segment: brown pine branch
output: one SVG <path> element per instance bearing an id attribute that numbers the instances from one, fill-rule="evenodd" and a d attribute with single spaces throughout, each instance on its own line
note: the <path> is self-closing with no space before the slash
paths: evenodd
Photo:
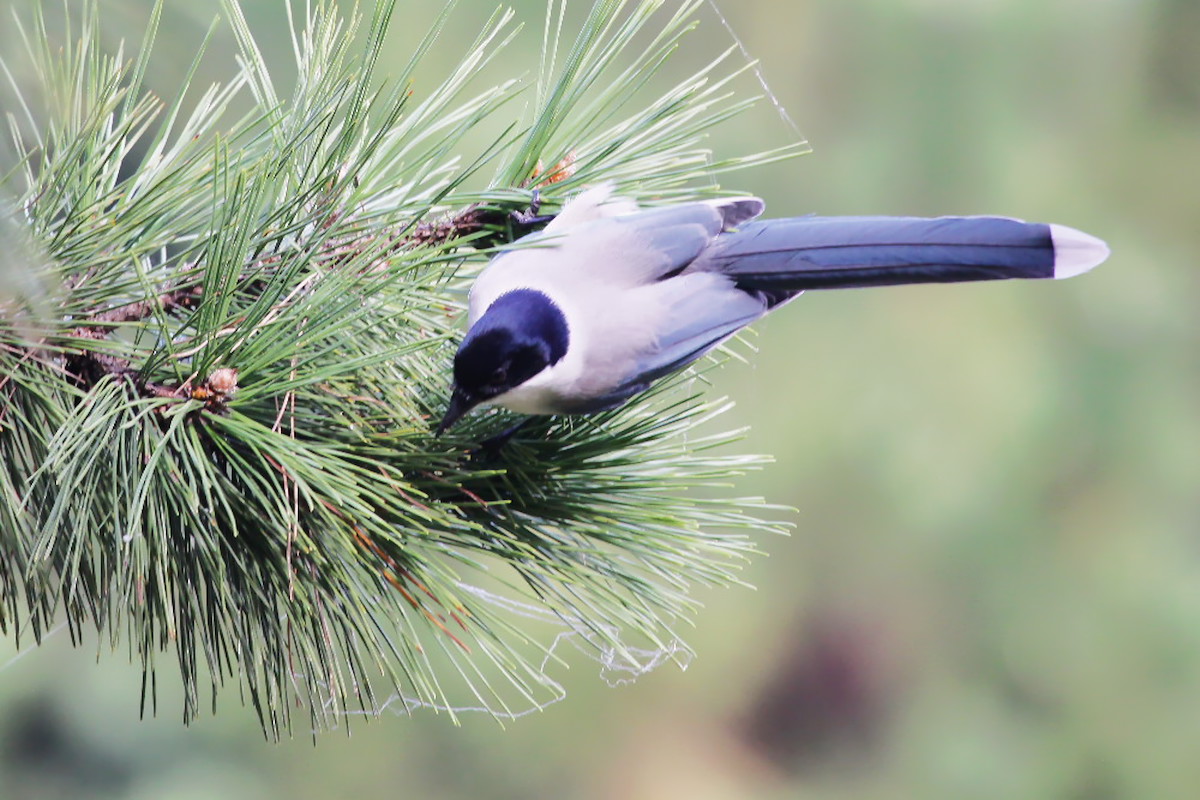
<path id="1" fill-rule="evenodd" d="M 87 348 L 66 358 L 64 365 L 82 387 L 90 387 L 109 374 L 127 379 L 142 397 L 203 400 L 207 409 L 217 411 L 222 410 L 234 392 L 229 388 L 229 372 L 233 372 L 232 387 L 236 390 L 236 371 L 220 368 L 196 385 L 189 379 L 177 384 L 162 384 L 148 381 L 125 359 Z M 478 205 L 472 205 L 455 215 L 432 221 L 421 221 L 403 233 L 386 235 L 388 240 L 373 263 L 373 268 L 384 269 L 392 256 L 405 249 L 442 246 L 499 228 L 505 220 L 505 213 Z M 103 342 L 121 324 L 139 322 L 159 312 L 168 314 L 195 309 L 203 299 L 202 287 L 193 283 L 182 286 L 164 288 L 158 295 L 117 307 L 94 312 L 71 332 L 72 338 Z M 377 245 L 378 233 L 332 239 L 315 260 L 335 267 L 353 261 L 358 255 Z M 282 257 L 276 254 L 255 262 L 253 272 L 258 273 L 282 262 Z M 261 277 L 254 282 L 258 285 L 266 285 Z"/>

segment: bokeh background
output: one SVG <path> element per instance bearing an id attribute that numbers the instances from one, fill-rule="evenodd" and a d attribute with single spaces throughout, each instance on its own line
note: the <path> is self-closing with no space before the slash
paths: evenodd
<path id="1" fill-rule="evenodd" d="M 120 652 L 96 659 L 94 642 L 74 650 L 64 632 L 31 652 L 0 641 L 0 798 L 435 798 L 1056 798 L 1088 800 L 1200 797 L 1200 100 L 1200 3 L 1183 0 L 716 0 L 768 83 L 816 151 L 798 160 L 734 176 L 726 184 L 763 194 L 772 213 L 997 213 L 1071 224 L 1107 238 L 1114 255 L 1100 270 L 1070 283 L 985 284 L 812 294 L 760 327 L 757 358 L 721 370 L 714 389 L 739 401 L 725 423 L 751 426 L 743 451 L 772 453 L 778 461 L 737 488 L 797 508 L 791 537 L 765 537 L 744 578 L 757 587 L 708 591 L 690 641 L 699 654 L 687 671 L 665 667 L 630 686 L 610 689 L 583 659 L 562 675 L 569 699 L 502 727 L 486 716 L 389 716 L 312 739 L 305 730 L 279 745 L 267 743 L 233 690 L 221 696 L 218 711 L 185 730 L 169 698 L 154 718 L 138 719 L 139 673 Z M 156 80 L 168 92 L 209 23 L 217 4 L 168 2 Z M 713 150 L 725 156 L 781 144 L 796 136 L 769 103 L 713 134 Z M 141 40 L 148 2 L 104 0 L 105 24 L 113 39 Z M 441 2 L 402 0 L 394 54 L 398 66 Z M 527 43 L 510 52 L 513 73 L 535 65 L 544 3 L 521 0 Z M 256 31 L 276 30 L 280 64 L 288 46 L 279 3 L 245 2 Z M 466 38 L 495 8 L 491 0 L 459 0 L 450 34 Z M 731 45 L 729 33 L 707 8 L 691 46 L 704 55 Z M 214 79 L 228 73 L 233 38 L 221 28 L 208 66 Z M 449 65 L 457 47 L 434 52 L 430 69 Z M 0 41 L 13 54 L 11 29 Z M 27 11 L 31 0 L 3 3 Z"/>

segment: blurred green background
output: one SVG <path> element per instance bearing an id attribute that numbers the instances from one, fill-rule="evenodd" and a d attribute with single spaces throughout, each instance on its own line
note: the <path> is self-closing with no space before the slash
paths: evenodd
<path id="1" fill-rule="evenodd" d="M 139 672 L 118 652 L 96 662 L 94 642 L 73 650 L 65 631 L 19 658 L 11 642 L 0 642 L 0 798 L 440 798 L 1192 798 L 1200 796 L 1200 275 L 1200 5 L 1191 0 L 717 0 L 771 87 L 816 150 L 804 158 L 725 181 L 765 196 L 771 213 L 996 213 L 1072 224 L 1109 240 L 1112 260 L 1088 276 L 1066 283 L 1004 283 L 811 294 L 763 325 L 752 364 L 726 366 L 713 389 L 739 401 L 727 425 L 753 425 L 742 450 L 773 453 L 778 462 L 737 488 L 799 509 L 791 538 L 766 538 L 744 577 L 758 588 L 709 591 L 690 641 L 699 656 L 685 672 L 667 666 L 629 686 L 609 689 L 585 659 L 562 675 L 569 699 L 502 727 L 484 715 L 465 717 L 461 728 L 430 712 L 353 722 L 351 730 L 269 744 L 233 689 L 220 696 L 218 711 L 184 730 L 169 690 L 156 718 L 138 720 Z M 171 2 L 160 42 L 160 85 L 168 91 L 209 23 L 216 4 Z M 713 134 L 719 156 L 783 144 L 795 135 L 769 105 Z M 398 65 L 441 2 L 401 0 L 395 52 Z M 108 0 L 104 22 L 114 38 L 141 39 L 147 2 Z M 544 4 L 522 0 L 527 42 L 509 55 L 535 64 Z M 279 29 L 277 57 L 288 47 L 278 2 L 246 3 L 255 31 Z M 731 37 L 708 8 L 692 45 L 700 55 L 727 48 Z M 450 29 L 467 37 L 495 7 L 489 0 L 462 0 Z M 233 39 L 221 29 L 209 65 L 214 79 L 228 73 Z M 457 47 L 434 52 L 431 73 L 453 62 Z"/>

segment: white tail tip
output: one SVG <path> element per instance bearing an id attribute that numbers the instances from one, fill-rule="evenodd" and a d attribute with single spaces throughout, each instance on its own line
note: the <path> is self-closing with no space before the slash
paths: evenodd
<path id="1" fill-rule="evenodd" d="M 1106 260 L 1111 252 L 1104 241 L 1078 230 L 1058 224 L 1049 224 L 1055 254 L 1054 279 L 1070 278 L 1088 271 Z"/>

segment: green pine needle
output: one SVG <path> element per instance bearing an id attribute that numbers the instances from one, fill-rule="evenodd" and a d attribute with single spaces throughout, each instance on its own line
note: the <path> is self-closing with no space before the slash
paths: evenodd
<path id="1" fill-rule="evenodd" d="M 566 629 L 597 652 L 635 669 L 650 650 L 680 653 L 674 628 L 695 613 L 694 585 L 732 583 L 770 509 L 752 498 L 711 499 L 762 459 L 725 453 L 738 432 L 711 434 L 724 402 L 704 401 L 676 379 L 625 408 L 583 419 L 539 419 L 497 458 L 470 449 L 509 421 L 503 413 L 473 415 L 443 439 L 430 434 L 444 404 L 465 281 L 515 234 L 507 214 L 528 207 L 535 187 L 551 210 L 579 187 L 604 180 L 650 204 L 716 193 L 717 174 L 800 154 L 804 144 L 714 162 L 704 143 L 708 130 L 750 106 L 734 91 L 728 52 L 656 97 L 640 102 L 693 26 L 696 1 L 667 14 L 663 0 L 597 0 L 572 45 L 564 43 L 564 8 L 548 3 L 541 67 L 533 89 L 503 73 L 502 54 L 519 33 L 511 12 L 497 12 L 440 85 L 413 82 L 419 59 L 445 38 L 442 15 L 398 77 L 378 74 L 394 2 L 379 2 L 368 19 L 318 2 L 290 21 L 297 76 L 293 89 L 277 85 L 235 0 L 205 38 L 174 97 L 164 102 L 144 87 L 163 3 L 154 7 L 142 47 L 132 60 L 102 51 L 95 0 L 75 20 L 77 40 L 56 42 L 41 10 L 17 21 L 28 65 L 2 62 L 14 98 L 0 237 L 0 629 L 39 640 L 63 618 L 78 642 L 86 626 L 131 652 L 144 670 L 145 705 L 154 709 L 158 655 L 172 651 L 183 679 L 185 720 L 201 711 L 201 688 L 235 683 L 273 737 L 289 730 L 297 699 L 318 727 L 401 700 L 405 708 L 485 708 L 504 717 L 555 699 L 553 636 Z M 228 81 L 201 89 L 192 84 L 218 23 L 232 28 L 241 55 Z M 13 77 L 28 71 L 40 80 L 33 90 Z"/>

